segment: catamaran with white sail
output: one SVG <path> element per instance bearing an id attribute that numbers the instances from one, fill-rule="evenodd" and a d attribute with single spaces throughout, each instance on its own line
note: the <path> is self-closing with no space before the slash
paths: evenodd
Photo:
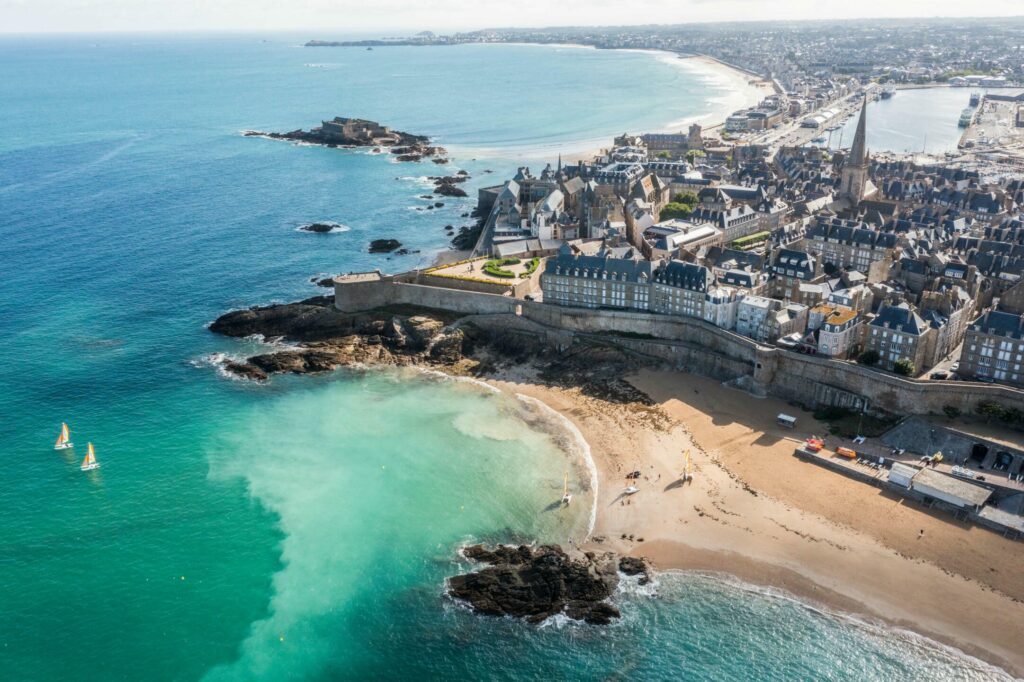
<path id="1" fill-rule="evenodd" d="M 88 471 L 100 468 L 100 463 L 97 461 L 92 443 L 89 442 L 86 456 L 83 460 L 81 466 L 81 471 Z"/>
<path id="2" fill-rule="evenodd" d="M 571 503 L 572 495 L 569 491 L 568 486 L 568 476 L 567 471 L 564 476 L 564 482 L 562 502 L 563 506 L 567 506 Z"/>
<path id="3" fill-rule="evenodd" d="M 73 443 L 70 440 L 70 435 L 69 428 L 66 423 L 62 423 L 61 430 L 54 446 L 54 450 L 59 450 L 70 449 L 74 447 Z"/>

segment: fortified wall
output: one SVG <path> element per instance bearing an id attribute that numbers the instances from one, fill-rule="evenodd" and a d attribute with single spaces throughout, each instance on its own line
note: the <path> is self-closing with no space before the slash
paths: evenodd
<path id="1" fill-rule="evenodd" d="M 973 412 L 980 402 L 991 401 L 1024 411 L 1024 391 L 1006 386 L 962 381 L 925 381 L 896 376 L 850 362 L 830 360 L 763 345 L 699 319 L 632 312 L 566 308 L 494 294 L 415 284 L 408 275 L 386 276 L 376 273 L 360 273 L 338 277 L 335 281 L 335 307 L 344 312 L 357 312 L 390 305 L 413 305 L 479 316 L 507 316 L 507 326 L 525 327 L 524 320 L 538 337 L 555 348 L 566 349 L 574 337 L 612 343 L 627 350 L 663 360 L 677 369 L 725 381 L 732 381 L 756 395 L 771 395 L 813 408 L 828 406 L 897 414 L 940 414 L 948 405 L 965 413 Z M 502 325 L 501 318 L 488 320 L 488 326 Z"/>

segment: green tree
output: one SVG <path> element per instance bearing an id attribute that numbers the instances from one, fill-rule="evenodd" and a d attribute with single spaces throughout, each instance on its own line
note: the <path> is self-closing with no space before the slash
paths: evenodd
<path id="1" fill-rule="evenodd" d="M 894 363 L 893 369 L 895 373 L 905 376 L 913 376 L 915 373 L 915 366 L 913 362 L 907 358 L 901 358 Z"/>
<path id="2" fill-rule="evenodd" d="M 1006 423 L 1014 424 L 1019 423 L 1024 419 L 1024 415 L 1018 408 L 1012 407 L 1008 407 L 1003 410 L 1003 414 L 999 418 Z"/>
<path id="3" fill-rule="evenodd" d="M 880 355 L 877 351 L 869 349 L 860 354 L 857 360 L 861 364 L 868 366 L 873 366 L 877 364 L 880 359 Z"/>
<path id="4" fill-rule="evenodd" d="M 692 212 L 692 208 L 690 205 L 673 202 L 668 204 L 661 210 L 660 217 L 661 220 L 677 219 L 684 219 L 689 217 Z"/>
<path id="5" fill-rule="evenodd" d="M 702 158 L 706 157 L 706 153 L 701 150 L 694 149 L 690 150 L 686 153 L 686 161 L 692 164 L 695 163 L 697 158 Z"/>
<path id="6" fill-rule="evenodd" d="M 674 202 L 690 205 L 691 207 L 696 206 L 699 200 L 697 194 L 691 191 L 684 191 L 675 195 Z"/>
<path id="7" fill-rule="evenodd" d="M 976 407 L 976 410 L 978 414 L 986 418 L 986 420 L 997 419 L 1004 419 L 1006 411 L 1001 405 L 992 401 L 980 401 Z"/>
<path id="8" fill-rule="evenodd" d="M 666 160 L 670 160 L 671 156 L 670 152 L 666 151 L 662 150 L 664 151 L 661 151 L 656 154 L 656 158 Z"/>
<path id="9" fill-rule="evenodd" d="M 953 420 L 957 418 L 961 415 L 960 409 L 952 405 L 946 405 L 942 408 L 944 413 L 948 419 Z"/>

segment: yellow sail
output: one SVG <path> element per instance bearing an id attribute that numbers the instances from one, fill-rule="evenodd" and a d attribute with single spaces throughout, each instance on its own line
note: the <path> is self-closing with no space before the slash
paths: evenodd
<path id="1" fill-rule="evenodd" d="M 95 463 L 95 455 L 93 446 L 91 442 L 88 444 L 88 448 L 87 453 L 82 463 L 83 467 L 89 466 Z"/>
<path id="2" fill-rule="evenodd" d="M 569 495 L 568 494 L 568 489 L 567 472 L 565 472 L 564 477 L 564 483 L 563 496 Z"/>

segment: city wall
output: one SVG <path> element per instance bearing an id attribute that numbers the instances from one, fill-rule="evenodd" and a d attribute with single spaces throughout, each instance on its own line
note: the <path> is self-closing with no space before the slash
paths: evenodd
<path id="1" fill-rule="evenodd" d="M 413 284 L 398 278 L 371 273 L 338 278 L 335 284 L 335 305 L 344 312 L 356 312 L 389 305 L 407 304 L 481 316 L 505 316 L 510 327 L 514 318 L 550 345 L 565 350 L 574 337 L 611 343 L 631 351 L 662 360 L 678 369 L 726 381 L 736 381 L 756 395 L 768 394 L 812 408 L 827 406 L 897 414 L 940 414 L 948 405 L 966 413 L 974 411 L 980 402 L 991 401 L 1024 410 L 1024 391 L 1000 385 L 958 381 L 928 381 L 905 378 L 852 363 L 831 360 L 761 345 L 750 339 L 698 319 L 631 312 L 567 308 L 513 298 L 509 296 Z M 487 320 L 490 326 L 502 324 L 500 318 Z"/>

